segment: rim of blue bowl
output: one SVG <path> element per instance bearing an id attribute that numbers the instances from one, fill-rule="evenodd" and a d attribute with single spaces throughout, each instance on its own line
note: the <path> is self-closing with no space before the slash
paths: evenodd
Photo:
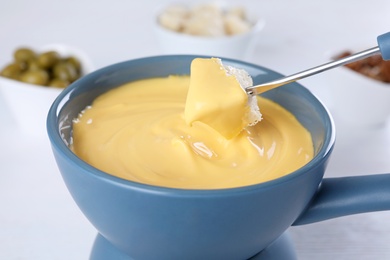
<path id="1" fill-rule="evenodd" d="M 182 59 L 193 59 L 199 57 L 210 58 L 210 56 L 194 55 L 166 55 L 152 56 L 129 60 L 113 64 L 102 68 L 88 74 L 73 83 L 61 92 L 55 100 L 49 110 L 46 124 L 47 132 L 52 148 L 56 150 L 75 164 L 84 169 L 86 173 L 94 177 L 119 186 L 145 190 L 149 192 L 168 194 L 173 196 L 177 195 L 184 196 L 203 196 L 207 194 L 215 196 L 235 193 L 250 192 L 259 189 L 265 189 L 282 184 L 298 177 L 306 172 L 312 167 L 319 164 L 329 156 L 334 146 L 335 140 L 335 127 L 333 119 L 329 111 L 319 99 L 310 91 L 298 83 L 294 83 L 301 87 L 301 91 L 307 96 L 312 99 L 318 104 L 325 121 L 325 138 L 321 148 L 311 161 L 295 171 L 276 179 L 251 185 L 230 188 L 208 189 L 194 189 L 174 188 L 154 185 L 137 182 L 117 177 L 100 170 L 80 159 L 77 155 L 72 152 L 61 136 L 59 131 L 58 116 L 64 103 L 69 100 L 70 94 L 86 81 L 97 76 L 102 74 L 106 71 L 116 67 L 121 67 L 126 64 L 133 63 L 148 63 L 157 60 L 160 62 L 163 60 Z M 269 73 L 283 75 L 274 71 L 256 64 L 229 58 L 220 58 L 225 62 L 230 62 L 242 64 Z"/>

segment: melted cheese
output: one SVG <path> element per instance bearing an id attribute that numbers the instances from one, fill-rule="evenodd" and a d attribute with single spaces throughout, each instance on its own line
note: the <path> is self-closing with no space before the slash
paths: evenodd
<path id="1" fill-rule="evenodd" d="M 286 175 L 306 164 L 313 156 L 313 146 L 309 132 L 299 123 L 293 115 L 272 101 L 258 97 L 264 120 L 255 125 L 239 130 L 243 123 L 236 120 L 228 132 L 220 133 L 220 128 L 226 128 L 227 114 L 240 114 L 245 111 L 246 101 L 245 93 L 241 93 L 230 79 L 226 83 L 235 87 L 227 97 L 218 92 L 222 100 L 229 103 L 226 113 L 218 109 L 211 116 L 204 110 L 203 122 L 190 116 L 192 125 L 186 123 L 189 114 L 184 115 L 189 85 L 197 82 L 187 76 L 172 76 L 165 78 L 148 79 L 129 83 L 108 92 L 98 97 L 91 106 L 80 114 L 73 126 L 73 151 L 86 162 L 101 170 L 118 177 L 137 182 L 159 186 L 189 189 L 216 189 L 242 186 L 260 183 Z M 210 123 L 214 117 L 224 117 L 217 123 Z M 225 137 L 226 133 L 236 136 L 229 139 Z M 195 99 L 190 102 L 197 103 Z"/>

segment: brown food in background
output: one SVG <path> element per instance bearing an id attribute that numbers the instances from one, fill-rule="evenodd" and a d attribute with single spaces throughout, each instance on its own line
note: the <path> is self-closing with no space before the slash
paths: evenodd
<path id="1" fill-rule="evenodd" d="M 386 83 L 390 83 L 390 61 L 384 61 L 379 53 L 378 55 L 374 55 L 361 60 L 353 62 L 349 64 L 344 65 L 344 66 L 373 79 L 381 81 Z M 338 59 L 346 57 L 353 53 L 349 51 L 345 51 L 335 58 Z"/>

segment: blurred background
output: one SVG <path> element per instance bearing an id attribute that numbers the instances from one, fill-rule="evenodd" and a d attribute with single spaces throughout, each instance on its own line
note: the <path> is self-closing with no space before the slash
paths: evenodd
<path id="1" fill-rule="evenodd" d="M 97 68 L 121 61 L 141 57 L 160 54 L 154 31 L 155 16 L 157 11 L 173 2 L 168 0 L 158 0 L 133 1 L 127 0 L 106 1 L 70 0 L 66 1 L 58 0 L 38 0 L 34 1 L 20 0 L 2 3 L 0 21 L 2 28 L 2 39 L 0 46 L 2 52 L 0 63 L 6 62 L 16 46 L 27 45 L 38 47 L 50 43 L 63 43 L 79 47 L 87 52 L 93 60 Z M 327 59 L 323 56 L 325 52 L 357 45 L 376 45 L 376 36 L 388 30 L 389 19 L 385 15 L 390 9 L 390 2 L 381 0 L 369 1 L 338 0 L 320 1 L 294 0 L 290 1 L 240 0 L 242 1 L 226 0 L 227 5 L 242 6 L 266 21 L 266 25 L 260 34 L 257 49 L 250 61 L 287 73 L 302 69 Z M 200 3 L 209 1 L 196 1 L 182 0 L 181 3 Z"/>
<path id="2" fill-rule="evenodd" d="M 3 179 L 0 184 L 0 259 L 87 259 L 96 234 L 94 229 L 79 211 L 68 193 L 52 158 L 44 128 L 41 136 L 32 137 L 21 134 L 9 115 L 0 94 L 0 119 L 4 122 L 0 139 L 0 175 Z M 10 61 L 15 48 L 23 46 L 35 48 L 49 44 L 63 44 L 76 47 L 84 51 L 96 69 L 130 59 L 163 54 L 155 33 L 157 11 L 173 2 L 169 0 L 147 0 L 137 1 L 125 0 L 101 1 L 83 0 L 14 0 L 3 2 L 0 9 L 0 66 Z M 289 74 L 329 61 L 332 54 L 349 49 L 363 49 L 376 46 L 376 37 L 390 30 L 390 0 L 361 1 L 351 0 L 293 0 L 289 1 L 277 0 L 270 1 L 262 0 L 225 0 L 225 5 L 240 6 L 266 22 L 264 28 L 258 33 L 255 47 L 251 53 L 241 59 L 284 73 Z M 390 259 L 390 213 L 379 212 L 346 217 L 306 226 L 294 227 L 289 230 L 300 259 Z M 334 96 L 330 83 L 336 81 L 344 85 L 352 84 L 338 74 L 324 73 L 301 81 L 301 83 L 319 96 L 335 115 L 338 138 L 336 147 L 326 177 L 390 172 L 390 131 L 386 119 L 381 126 L 368 128 L 346 125 L 336 117 L 340 107 L 334 107 Z M 375 106 L 375 100 L 368 100 L 359 107 Z M 180 0 L 180 3 L 194 4 L 208 2 Z M 351 97 L 355 95 L 351 85 Z"/>

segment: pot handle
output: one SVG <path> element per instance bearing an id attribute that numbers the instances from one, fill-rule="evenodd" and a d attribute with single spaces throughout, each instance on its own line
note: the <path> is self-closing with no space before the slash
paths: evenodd
<path id="1" fill-rule="evenodd" d="M 312 223 L 343 216 L 361 213 L 377 211 L 390 210 L 390 174 L 377 174 L 375 175 L 371 175 L 335 178 L 325 178 L 322 182 L 317 192 L 306 209 L 301 215 L 292 225 L 300 225 Z"/>

